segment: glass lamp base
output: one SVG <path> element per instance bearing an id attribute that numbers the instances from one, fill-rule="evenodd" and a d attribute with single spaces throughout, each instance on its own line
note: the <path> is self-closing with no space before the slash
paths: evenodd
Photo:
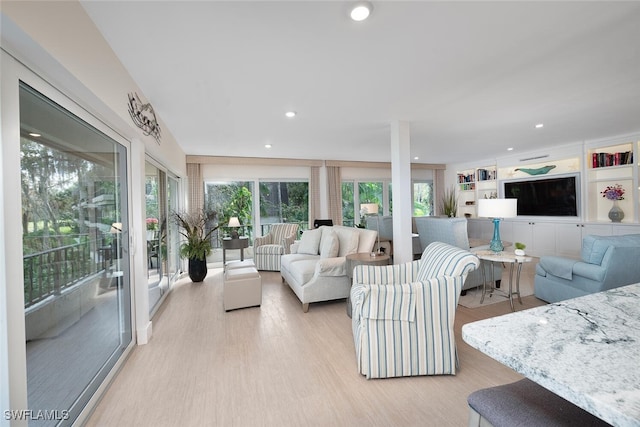
<path id="1" fill-rule="evenodd" d="M 494 224 L 494 232 L 493 237 L 490 243 L 489 248 L 494 252 L 501 252 L 503 251 L 504 247 L 501 241 L 499 230 L 499 224 L 500 220 L 498 218 L 494 218 L 493 220 Z"/>

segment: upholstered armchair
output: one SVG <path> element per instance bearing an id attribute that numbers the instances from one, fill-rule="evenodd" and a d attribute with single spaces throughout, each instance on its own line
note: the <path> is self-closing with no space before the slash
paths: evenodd
<path id="1" fill-rule="evenodd" d="M 552 303 L 614 288 L 640 282 L 640 233 L 630 235 L 606 236 L 588 235 L 583 238 L 581 256 L 580 260 L 566 258 L 555 256 L 542 256 L 536 267 L 534 285 L 536 298 Z"/>
<path id="2" fill-rule="evenodd" d="M 290 253 L 290 246 L 296 239 L 299 227 L 298 224 L 281 223 L 272 225 L 268 234 L 254 239 L 254 262 L 258 270 L 280 271 L 281 261 L 281 255 Z"/>
<path id="3" fill-rule="evenodd" d="M 354 268 L 353 284 L 350 295 L 352 303 L 352 328 L 359 372 L 369 378 L 381 378 L 405 376 L 455 374 L 457 360 L 454 330 L 454 318 L 463 283 L 469 272 L 476 270 L 480 260 L 470 252 L 444 243 L 437 242 L 429 245 L 423 253 L 421 259 L 400 265 L 376 266 L 359 265 Z"/>
<path id="4" fill-rule="evenodd" d="M 466 218 L 421 217 L 414 218 L 422 249 L 426 248 L 430 243 L 439 241 L 470 251 L 489 249 L 488 245 L 470 248 Z M 482 268 L 479 268 L 468 275 L 463 287 L 463 291 L 483 285 L 484 281 Z M 487 280 L 493 279 L 499 287 L 503 269 L 501 264 L 497 263 L 489 263 L 486 270 Z"/>

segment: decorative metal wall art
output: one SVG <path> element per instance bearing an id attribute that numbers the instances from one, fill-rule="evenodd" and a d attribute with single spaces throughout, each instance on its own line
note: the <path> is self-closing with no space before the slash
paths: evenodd
<path id="1" fill-rule="evenodd" d="M 161 130 L 159 125 L 153 108 L 150 103 L 143 104 L 135 91 L 134 93 L 128 93 L 128 109 L 133 122 L 143 131 L 144 135 L 154 137 L 157 142 L 160 143 L 161 134 Z"/>
<path id="2" fill-rule="evenodd" d="M 552 169 L 556 168 L 556 165 L 548 165 L 546 166 L 534 169 L 522 168 L 517 168 L 513 170 L 516 171 L 521 171 L 526 173 L 530 175 L 542 175 L 547 173 Z"/>

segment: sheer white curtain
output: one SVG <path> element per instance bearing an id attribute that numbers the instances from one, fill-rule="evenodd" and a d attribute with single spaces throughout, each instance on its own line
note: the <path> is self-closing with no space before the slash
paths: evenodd
<path id="1" fill-rule="evenodd" d="M 187 172 L 189 191 L 188 198 L 189 204 L 188 208 L 189 212 L 196 212 L 204 208 L 204 188 L 203 177 L 200 163 L 187 163 Z"/>
<path id="2" fill-rule="evenodd" d="M 328 205 L 329 216 L 333 221 L 334 224 L 338 225 L 342 225 L 343 221 L 342 208 L 342 188 L 340 167 L 334 166 L 326 166 L 327 176 L 327 183 Z"/>
<path id="3" fill-rule="evenodd" d="M 309 192 L 309 229 L 313 228 L 313 221 L 320 218 L 321 213 L 320 190 L 320 167 L 316 166 L 312 166 L 310 169 Z"/>

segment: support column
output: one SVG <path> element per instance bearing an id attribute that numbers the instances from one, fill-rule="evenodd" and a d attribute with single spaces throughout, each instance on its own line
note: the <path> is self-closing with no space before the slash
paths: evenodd
<path id="1" fill-rule="evenodd" d="M 391 153 L 393 216 L 393 234 L 394 264 L 401 264 L 413 260 L 412 247 L 412 194 L 410 148 L 410 123 L 403 121 L 393 121 L 391 125 Z"/>

